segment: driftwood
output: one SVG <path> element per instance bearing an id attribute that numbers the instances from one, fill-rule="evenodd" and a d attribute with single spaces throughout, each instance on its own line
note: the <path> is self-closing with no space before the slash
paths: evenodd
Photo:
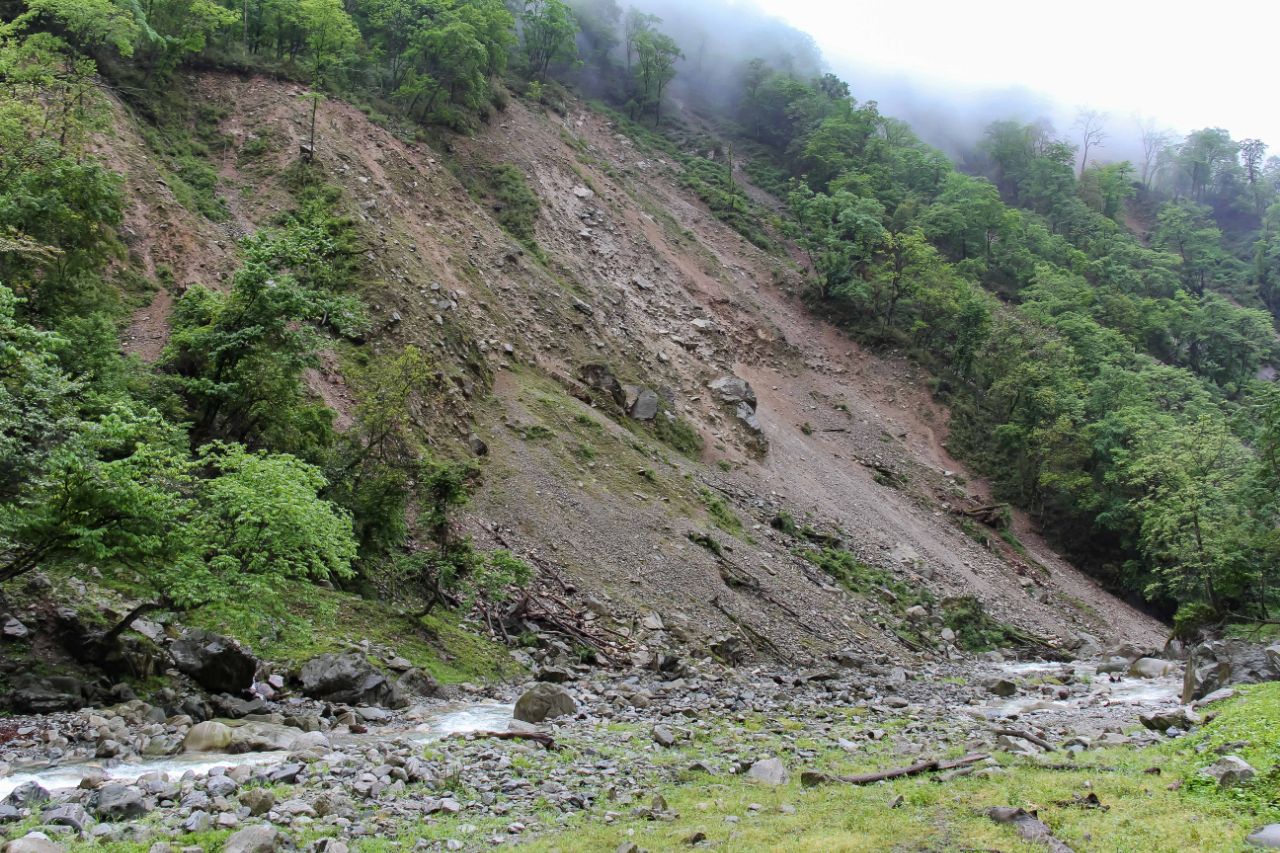
<path id="1" fill-rule="evenodd" d="M 548 749 L 556 749 L 556 738 L 540 731 L 468 731 L 462 735 L 468 738 L 493 738 L 497 740 L 529 740 Z"/>
<path id="2" fill-rule="evenodd" d="M 1051 853 L 1074 853 L 1073 849 L 1054 836 L 1051 829 L 1032 812 L 1028 812 L 1021 808 L 1007 807 L 994 807 L 986 810 L 987 816 L 995 822 L 1012 825 L 1024 840 L 1045 844 Z"/>
<path id="3" fill-rule="evenodd" d="M 801 776 L 802 785 L 810 787 L 831 782 L 839 782 L 855 785 L 861 785 L 922 774 L 927 772 L 949 770 L 968 766 L 988 759 L 991 755 L 984 753 L 973 753 L 957 759 L 944 761 L 936 759 L 924 761 L 913 765 L 873 773 L 849 776 L 833 776 L 814 771 L 807 771 Z"/>
<path id="4" fill-rule="evenodd" d="M 1056 747 L 1048 741 L 1030 732 L 1011 728 L 995 728 L 993 734 L 1026 740 L 1047 751 L 1055 751 Z"/>

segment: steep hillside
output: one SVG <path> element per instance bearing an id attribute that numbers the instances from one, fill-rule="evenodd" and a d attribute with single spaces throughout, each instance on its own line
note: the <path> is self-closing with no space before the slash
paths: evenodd
<path id="1" fill-rule="evenodd" d="M 953 511 L 989 505 L 987 490 L 946 453 L 947 414 L 931 401 L 920 372 L 905 361 L 864 351 L 799 305 L 799 269 L 756 248 L 717 220 L 681 183 L 678 165 L 620 133 L 608 118 L 575 101 L 564 116 L 516 100 L 473 138 L 454 140 L 450 154 L 402 141 L 347 104 L 329 100 L 318 107 L 318 168 L 359 224 L 375 352 L 415 344 L 431 355 L 439 378 L 431 410 L 418 413 L 443 454 L 487 447 L 483 488 L 470 509 L 469 526 L 480 543 L 503 545 L 531 560 L 572 618 L 599 611 L 632 652 L 678 642 L 726 656 L 805 660 L 843 649 L 895 654 L 941 652 L 937 623 L 907 632 L 906 600 L 878 570 L 907 590 L 928 589 L 936 615 L 944 598 L 974 595 L 997 620 L 1062 645 L 1077 646 L 1081 631 L 1105 641 L 1161 642 L 1160 625 L 1107 595 L 1048 548 L 1015 512 L 1009 540 Z M 126 232 L 135 260 L 149 270 L 168 265 L 173 285 L 136 316 L 127 344 L 144 359 L 155 358 L 172 298 L 188 283 L 215 283 L 234 267 L 233 237 L 270 223 L 291 204 L 289 176 L 307 132 L 302 88 L 261 78 L 205 75 L 192 83 L 201 102 L 221 112 L 216 131 L 227 141 L 213 156 L 228 220 L 216 225 L 176 203 L 125 110 L 102 154 L 127 176 L 131 204 Z M 495 201 L 476 178 L 502 162 L 518 167 L 539 200 L 535 251 L 512 238 L 495 220 Z M 582 377 L 591 365 L 597 386 L 604 372 L 659 397 L 655 421 L 635 421 Z M 354 401 L 339 351 L 309 383 L 345 420 Z M 800 553 L 837 539 L 863 564 L 846 588 Z M 731 374 L 751 382 L 763 442 L 709 386 Z"/>

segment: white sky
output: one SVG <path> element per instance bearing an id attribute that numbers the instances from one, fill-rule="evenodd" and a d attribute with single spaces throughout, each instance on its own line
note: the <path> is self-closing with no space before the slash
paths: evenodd
<path id="1" fill-rule="evenodd" d="M 1021 86 L 1046 95 L 1070 109 L 1084 105 L 1107 111 L 1114 117 L 1151 116 L 1178 132 L 1209 126 L 1226 127 L 1236 139 L 1258 136 L 1280 150 L 1280 63 L 1280 0 L 1078 0 L 1072 3 L 1020 0 L 755 0 L 762 8 L 812 35 L 836 70 L 847 63 L 905 74 L 925 85 L 982 89 Z"/>

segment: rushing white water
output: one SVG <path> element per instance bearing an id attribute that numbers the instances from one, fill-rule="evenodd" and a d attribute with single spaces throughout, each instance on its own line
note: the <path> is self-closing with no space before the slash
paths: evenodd
<path id="1" fill-rule="evenodd" d="M 193 753 L 133 762 L 89 762 L 58 765 L 37 769 L 28 768 L 0 780 L 0 800 L 18 786 L 33 780 L 50 791 L 76 787 L 89 771 L 101 771 L 111 780 L 130 782 L 150 773 L 163 773 L 175 778 L 189 772 L 200 776 L 217 767 L 257 766 L 281 763 L 290 754 L 281 750 L 238 754 Z M 410 730 L 389 727 L 380 733 L 376 728 L 362 736 L 333 736 L 334 749 L 341 749 L 344 743 L 367 743 L 385 736 L 402 737 L 418 742 L 428 742 L 455 734 L 505 728 L 512 717 L 512 705 L 492 703 L 476 704 L 442 710 Z"/>
<path id="2" fill-rule="evenodd" d="M 1181 675 L 1177 673 L 1158 678 L 1148 679 L 1127 675 L 1113 683 L 1106 674 L 1098 674 L 1095 665 L 1083 663 L 1068 664 L 1041 662 L 1012 662 L 999 665 L 995 670 L 1000 674 L 1016 677 L 1032 676 L 1038 673 L 1050 674 L 1067 669 L 1073 670 L 1077 679 L 1089 678 L 1089 690 L 1081 695 L 1074 695 L 1064 700 L 1052 700 L 1045 697 L 1018 696 L 996 704 L 990 709 L 998 715 L 1024 715 L 1050 710 L 1064 710 L 1097 704 L 1134 706 L 1134 710 L 1178 704 L 1182 686 Z"/>

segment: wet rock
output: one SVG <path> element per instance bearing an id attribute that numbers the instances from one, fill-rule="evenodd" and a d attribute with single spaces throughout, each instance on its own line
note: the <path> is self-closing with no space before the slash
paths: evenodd
<path id="1" fill-rule="evenodd" d="M 231 745 L 234 733 L 230 727 L 222 723 L 211 721 L 195 724 L 188 732 L 183 741 L 184 750 L 190 752 L 209 752 L 225 750 Z"/>
<path id="2" fill-rule="evenodd" d="M 170 646 L 170 654 L 177 669 L 211 692 L 236 694 L 251 689 L 259 662 L 254 657 L 232 640 L 222 636 L 199 629 L 190 629 Z"/>
<path id="3" fill-rule="evenodd" d="M 29 781 L 18 786 L 3 800 L 4 804 L 18 809 L 30 808 L 49 801 L 50 793 L 35 781 Z"/>
<path id="4" fill-rule="evenodd" d="M 264 700 L 259 696 L 252 699 L 245 699 L 225 693 L 220 693 L 209 698 L 213 709 L 218 715 L 232 719 L 241 719 L 250 715 L 263 712 L 266 708 Z"/>
<path id="5" fill-rule="evenodd" d="M 1128 667 L 1128 675 L 1149 679 L 1164 677 L 1172 672 L 1176 665 L 1172 662 L 1155 658 L 1148 658 L 1144 657 L 1136 660 Z"/>
<path id="6" fill-rule="evenodd" d="M 101 788 L 92 798 L 92 809 L 99 819 L 107 821 L 128 820 L 143 816 L 149 811 L 142 793 L 138 788 L 121 784 L 108 784 Z"/>
<path id="7" fill-rule="evenodd" d="M 761 783 L 774 786 L 785 785 L 789 780 L 789 774 L 781 760 L 777 758 L 770 758 L 756 761 L 750 767 L 747 772 L 748 778 Z"/>
<path id="8" fill-rule="evenodd" d="M 282 837 L 279 831 L 274 827 L 266 825 L 253 825 L 239 830 L 227 838 L 223 848 L 223 853 L 273 853 L 282 847 Z"/>
<path id="9" fill-rule="evenodd" d="M 1227 787 L 1248 782 L 1255 778 L 1256 772 L 1254 768 L 1238 756 L 1228 755 L 1200 771 L 1201 775 L 1215 779 L 1221 787 Z"/>
<path id="10" fill-rule="evenodd" d="M 230 751 L 238 753 L 266 751 L 287 751 L 292 749 L 302 735 L 299 730 L 287 726 L 268 723 L 248 723 L 233 729 Z"/>
<path id="11" fill-rule="evenodd" d="M 400 708 L 408 704 L 400 692 L 385 676 L 357 652 L 342 655 L 326 654 L 310 660 L 303 667 L 300 676 L 303 694 L 313 698 L 344 704 L 377 706 Z"/>
<path id="12" fill-rule="evenodd" d="M 1104 674 L 1123 673 L 1127 671 L 1130 665 L 1129 659 L 1119 656 L 1114 656 L 1105 659 L 1097 665 L 1096 672 L 1099 674 Z"/>
<path id="13" fill-rule="evenodd" d="M 547 719 L 574 714 L 577 709 L 577 702 L 564 688 L 558 685 L 544 682 L 536 685 L 521 695 L 516 704 L 513 714 L 514 719 L 530 723 L 540 723 Z"/>

